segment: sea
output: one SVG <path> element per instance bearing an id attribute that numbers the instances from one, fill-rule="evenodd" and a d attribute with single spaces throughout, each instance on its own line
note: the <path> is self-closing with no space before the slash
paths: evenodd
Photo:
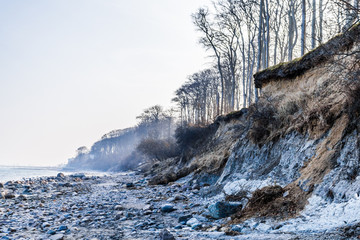
<path id="1" fill-rule="evenodd" d="M 63 169 L 60 167 L 42 167 L 22 166 L 0 166 L 0 182 L 4 183 L 4 182 L 12 180 L 21 180 L 31 178 L 40 177 L 51 176 L 55 176 L 60 172 L 64 173 L 65 175 L 69 175 L 75 173 L 75 171 L 67 171 Z M 103 175 L 103 173 L 95 172 L 85 172 L 85 174 L 94 175 Z"/>

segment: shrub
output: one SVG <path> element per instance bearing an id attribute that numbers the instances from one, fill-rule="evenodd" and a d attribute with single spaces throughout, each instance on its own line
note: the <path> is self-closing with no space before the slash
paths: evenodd
<path id="1" fill-rule="evenodd" d="M 345 92 L 347 98 L 346 107 L 347 113 L 352 120 L 356 119 L 359 117 L 360 113 L 360 86 L 359 82 L 352 83 L 354 84 L 349 85 Z"/>
<path id="2" fill-rule="evenodd" d="M 152 160 L 154 159 L 159 160 L 164 160 L 168 158 L 174 157 L 178 155 L 178 149 L 176 144 L 174 140 L 170 139 L 156 139 L 148 138 L 143 140 L 142 140 L 138 146 L 137 145 L 137 150 Z"/>
<path id="3" fill-rule="evenodd" d="M 212 135 L 214 131 L 213 130 L 212 125 L 206 127 L 196 126 L 181 126 L 176 129 L 175 134 L 176 142 L 178 145 L 179 149 L 181 152 L 189 150 L 190 148 L 194 148 L 199 145 L 199 144 L 204 143 L 207 141 L 208 137 Z"/>
<path id="4" fill-rule="evenodd" d="M 265 105 L 255 104 L 249 107 L 249 115 L 251 119 L 251 127 L 249 131 L 248 136 L 251 141 L 256 144 L 260 144 L 264 143 L 269 136 L 272 130 L 276 124 L 276 113 L 275 109 L 271 106 L 269 105 Z"/>

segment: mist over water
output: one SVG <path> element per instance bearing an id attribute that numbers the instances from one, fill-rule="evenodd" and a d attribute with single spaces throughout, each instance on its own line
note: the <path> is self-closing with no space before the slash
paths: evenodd
<path id="1" fill-rule="evenodd" d="M 56 176 L 58 172 L 62 169 L 54 167 L 28 167 L 0 166 L 0 182 L 5 182 L 11 180 L 20 180 L 24 178 L 29 178 L 45 176 Z"/>
<path id="2" fill-rule="evenodd" d="M 59 167 L 46 167 L 16 166 L 0 166 L 0 182 L 4 183 L 5 182 L 12 180 L 19 180 L 31 178 L 41 177 L 56 176 L 59 172 L 63 172 L 65 175 L 69 175 L 75 173 L 75 171 L 67 171 Z M 98 175 L 96 176 L 104 175 L 104 173 L 100 172 L 92 171 L 90 172 L 86 171 L 85 174 L 88 175 Z"/>

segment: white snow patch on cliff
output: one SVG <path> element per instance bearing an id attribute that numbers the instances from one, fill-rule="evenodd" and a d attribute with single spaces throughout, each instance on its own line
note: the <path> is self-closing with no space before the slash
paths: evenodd
<path id="1" fill-rule="evenodd" d="M 347 202 L 337 203 L 327 203 L 325 200 L 318 196 L 314 195 L 309 199 L 309 203 L 304 210 L 300 217 L 285 222 L 283 227 L 275 231 L 286 232 L 315 232 L 329 230 L 346 225 L 360 221 L 360 197 L 356 195 Z"/>
<path id="2" fill-rule="evenodd" d="M 267 186 L 276 184 L 273 180 L 269 179 L 263 180 L 252 180 L 240 179 L 240 180 L 229 182 L 224 186 L 223 190 L 225 194 L 230 195 L 234 195 L 239 192 L 242 191 L 254 192 L 256 190 Z"/>

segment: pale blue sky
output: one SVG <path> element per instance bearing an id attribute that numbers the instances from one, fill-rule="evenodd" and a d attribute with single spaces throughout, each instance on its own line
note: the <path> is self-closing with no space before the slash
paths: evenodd
<path id="1" fill-rule="evenodd" d="M 129 127 L 136 124 L 135 118 L 143 109 L 156 104 L 169 105 L 174 92 L 185 80 L 187 76 L 206 67 L 207 55 L 198 42 L 199 35 L 195 30 L 190 16 L 198 7 L 209 4 L 210 0 L 133 0 L 0 0 L 0 165 L 54 165 L 66 162 L 68 158 L 73 156 L 77 147 L 84 145 L 89 146 L 110 130 Z"/>

